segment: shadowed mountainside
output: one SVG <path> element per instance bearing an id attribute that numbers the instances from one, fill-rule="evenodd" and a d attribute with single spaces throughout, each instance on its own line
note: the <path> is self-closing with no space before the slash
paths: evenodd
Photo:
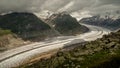
<path id="1" fill-rule="evenodd" d="M 16 13 L 12 13 L 0 16 L 0 28 L 5 29 L 12 30 L 10 31 L 18 35 L 24 39 L 36 38 L 36 37 L 40 36 L 41 38 L 45 36 L 49 36 L 44 32 L 52 32 L 52 31 L 51 27 L 38 18 L 38 17 L 31 13 L 20 13 L 14 12 Z M 53 33 L 54 35 L 54 32 Z"/>
<path id="2" fill-rule="evenodd" d="M 46 21 L 49 25 L 50 25 L 56 30 L 63 35 L 75 35 L 83 33 L 88 31 L 89 29 L 86 27 L 79 24 L 79 23 L 75 18 L 68 14 L 64 12 L 60 13 L 57 13 L 50 16 Z"/>
<path id="3" fill-rule="evenodd" d="M 27 43 L 39 41 L 46 39 L 48 37 L 50 37 L 57 36 L 56 32 L 53 30 L 51 28 L 48 24 L 45 23 L 36 16 L 34 14 L 30 13 L 19 13 L 16 12 L 12 13 L 4 15 L 0 15 L 0 51 L 2 51 L 16 47 L 23 45 L 25 45 Z"/>

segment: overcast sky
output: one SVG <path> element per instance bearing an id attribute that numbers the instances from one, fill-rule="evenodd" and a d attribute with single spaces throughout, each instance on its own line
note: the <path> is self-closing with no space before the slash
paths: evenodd
<path id="1" fill-rule="evenodd" d="M 120 10 L 120 0 L 0 0 L 0 13 L 4 13 L 12 11 L 15 12 L 40 12 L 44 10 L 48 10 L 53 12 L 57 12 L 66 11 L 70 13 L 78 13 L 82 15 L 83 13 L 83 15 L 87 14 L 85 15 L 90 15 L 103 14 L 107 12 L 114 12 L 118 10 Z"/>

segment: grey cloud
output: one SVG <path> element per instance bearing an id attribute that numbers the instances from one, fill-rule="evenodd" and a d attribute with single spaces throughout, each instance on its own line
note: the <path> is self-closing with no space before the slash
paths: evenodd
<path id="1" fill-rule="evenodd" d="M 43 6 L 42 4 L 42 9 L 53 11 L 56 11 L 64 6 L 71 1 L 73 0 L 47 0 Z"/>
<path id="2" fill-rule="evenodd" d="M 112 5 L 106 5 L 99 7 L 95 7 L 89 10 L 93 16 L 94 15 L 98 14 L 105 15 L 106 13 L 107 12 L 114 13 L 116 11 L 120 9 L 119 7 Z"/>
<path id="3" fill-rule="evenodd" d="M 11 11 L 16 12 L 29 12 L 40 11 L 40 9 L 41 5 L 47 0 L 0 0 L 0 12 L 2 13 Z"/>
<path id="4" fill-rule="evenodd" d="M 4 12 L 13 11 L 27 11 L 29 9 L 30 5 L 29 4 L 31 4 L 33 2 L 26 0 L 0 0 L 0 12 Z M 25 3 L 30 3 L 28 4 L 27 4 Z"/>
<path id="5" fill-rule="evenodd" d="M 74 12 L 80 10 L 82 10 L 84 8 L 89 6 L 89 7 L 93 5 L 95 2 L 94 0 L 74 0 L 73 2 L 75 3 L 65 11 L 72 12 Z"/>
<path id="6" fill-rule="evenodd" d="M 104 14 L 106 12 L 113 12 L 120 9 L 120 0 L 0 0 L 0 13 L 3 13 L 11 11 L 18 12 L 40 12 L 42 9 L 42 11 L 45 10 L 49 10 L 54 12 L 62 10 L 60 11 L 67 11 L 71 13 L 74 12 L 79 12 L 77 11 L 82 12 L 86 11 L 90 12 L 91 15 L 100 14 Z"/>
<path id="7" fill-rule="evenodd" d="M 101 4 L 109 4 L 120 5 L 120 0 L 100 0 Z"/>

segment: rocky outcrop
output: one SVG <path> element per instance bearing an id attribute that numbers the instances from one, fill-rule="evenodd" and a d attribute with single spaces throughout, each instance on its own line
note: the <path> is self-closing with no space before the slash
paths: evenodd
<path id="1" fill-rule="evenodd" d="M 7 35 L 0 36 L 0 52 L 1 52 L 14 48 L 25 45 L 32 42 L 28 41 L 25 41 L 21 38 L 20 38 L 16 35 L 11 34 L 7 34 Z"/>

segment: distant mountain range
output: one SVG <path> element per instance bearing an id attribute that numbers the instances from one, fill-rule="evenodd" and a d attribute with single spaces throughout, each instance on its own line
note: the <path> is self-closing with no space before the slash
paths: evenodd
<path id="1" fill-rule="evenodd" d="M 116 19 L 108 18 L 110 17 L 106 18 L 102 18 L 99 16 L 94 16 L 92 17 L 84 18 L 79 21 L 82 23 L 84 23 L 92 25 L 101 26 L 112 30 L 116 30 L 116 29 L 120 28 L 120 18 Z"/>

